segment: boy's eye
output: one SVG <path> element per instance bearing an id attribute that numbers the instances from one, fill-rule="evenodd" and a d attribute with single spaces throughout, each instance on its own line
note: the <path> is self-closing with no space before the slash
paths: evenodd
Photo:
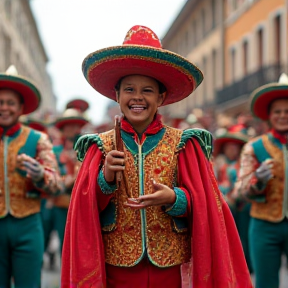
<path id="1" fill-rule="evenodd" d="M 132 87 L 128 87 L 123 90 L 129 92 L 133 91 L 133 88 Z"/>

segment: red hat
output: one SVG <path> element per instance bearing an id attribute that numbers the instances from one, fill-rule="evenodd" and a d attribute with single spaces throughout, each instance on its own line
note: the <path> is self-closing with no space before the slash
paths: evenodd
<path id="1" fill-rule="evenodd" d="M 287 75 L 283 73 L 280 77 L 278 83 L 272 83 L 264 85 L 253 91 L 251 95 L 251 104 L 250 108 L 253 115 L 254 116 L 261 119 L 265 121 L 269 120 L 269 116 L 268 112 L 270 104 L 275 100 L 280 99 L 288 99 L 288 79 Z"/>
<path id="2" fill-rule="evenodd" d="M 71 101 L 67 103 L 66 108 L 67 109 L 71 108 L 76 109 L 82 112 L 83 114 L 89 107 L 89 103 L 86 101 L 82 99 L 75 99 L 71 100 Z"/>
<path id="3" fill-rule="evenodd" d="M 29 80 L 19 75 L 16 69 L 13 65 L 8 68 L 6 72 L 0 75 L 0 89 L 7 89 L 15 91 L 22 97 L 24 103 L 23 108 L 23 114 L 28 114 L 33 112 L 39 107 L 41 99 L 40 93 L 37 87 Z"/>
<path id="4" fill-rule="evenodd" d="M 214 142 L 213 153 L 214 157 L 218 156 L 222 151 L 223 147 L 226 143 L 233 143 L 238 144 L 242 146 L 247 142 L 248 142 L 249 138 L 246 134 L 247 130 L 239 130 L 240 126 L 238 124 L 230 127 L 227 131 L 220 135 L 216 137 L 215 141 Z"/>
<path id="5" fill-rule="evenodd" d="M 115 86 L 122 77 L 138 74 L 151 77 L 162 83 L 167 88 L 167 94 L 162 106 L 177 102 L 189 96 L 198 86 L 202 82 L 203 78 L 202 72 L 198 68 L 185 58 L 173 52 L 163 49 L 160 41 L 156 34 L 150 29 L 144 26 L 136 25 L 129 30 L 124 40 L 123 45 L 110 47 L 96 51 L 88 55 L 84 60 L 82 66 L 83 73 L 86 79 L 93 88 L 104 96 L 116 101 L 116 97 Z"/>
<path id="6" fill-rule="evenodd" d="M 55 121 L 54 126 L 59 129 L 61 130 L 65 125 L 70 124 L 80 125 L 82 127 L 89 122 L 79 111 L 75 109 L 70 108 L 66 110 L 65 111 L 62 117 L 60 117 Z"/>
<path id="7" fill-rule="evenodd" d="M 21 115 L 19 119 L 21 123 L 22 123 L 27 126 L 33 129 L 47 134 L 47 124 L 39 120 L 34 119 L 30 118 L 29 118 L 25 115 Z"/>

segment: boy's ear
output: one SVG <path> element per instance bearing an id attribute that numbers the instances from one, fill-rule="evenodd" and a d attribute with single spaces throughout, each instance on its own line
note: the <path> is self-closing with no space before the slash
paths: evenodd
<path id="1" fill-rule="evenodd" d="M 163 103 L 166 97 L 167 93 L 166 92 L 162 92 L 164 93 L 159 94 L 158 103 L 158 107 L 160 107 Z"/>

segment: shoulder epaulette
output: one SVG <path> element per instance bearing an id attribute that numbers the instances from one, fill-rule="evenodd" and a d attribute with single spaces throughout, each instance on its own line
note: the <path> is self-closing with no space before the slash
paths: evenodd
<path id="1" fill-rule="evenodd" d="M 208 131 L 204 129 L 200 129 L 194 128 L 196 129 L 190 129 L 184 130 L 177 148 L 182 149 L 185 145 L 189 139 L 194 138 L 197 140 L 200 145 L 202 149 L 202 150 L 207 158 L 210 159 L 212 154 L 213 148 L 212 142 L 213 140 L 212 134 Z"/>
<path id="2" fill-rule="evenodd" d="M 78 160 L 82 162 L 83 161 L 87 151 L 92 144 L 96 144 L 101 151 L 103 152 L 103 143 L 99 135 L 100 134 L 88 134 L 81 136 L 77 141 L 74 146 L 74 150 L 77 152 L 77 156 Z"/>

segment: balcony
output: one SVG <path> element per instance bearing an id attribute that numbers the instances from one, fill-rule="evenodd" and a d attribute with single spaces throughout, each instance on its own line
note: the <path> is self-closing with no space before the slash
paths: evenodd
<path id="1" fill-rule="evenodd" d="M 230 85 L 223 88 L 224 89 L 216 91 L 216 97 L 215 101 L 217 105 L 227 103 L 225 102 L 230 101 L 242 96 L 248 99 L 253 90 L 265 84 L 273 82 L 278 82 L 279 77 L 283 70 L 283 66 L 279 65 L 273 65 L 264 67 L 253 73 L 249 74 L 240 80 Z"/>

